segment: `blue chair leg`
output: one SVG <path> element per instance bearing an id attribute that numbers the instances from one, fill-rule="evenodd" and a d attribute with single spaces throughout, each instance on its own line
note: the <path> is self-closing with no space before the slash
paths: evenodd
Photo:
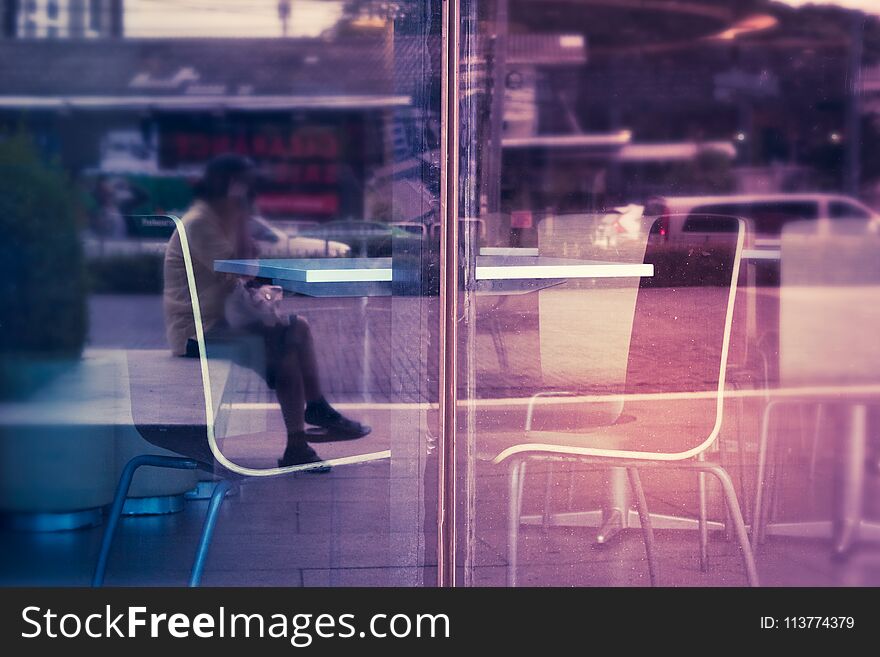
<path id="1" fill-rule="evenodd" d="M 197 587 L 200 582 L 219 512 L 227 493 L 233 485 L 229 480 L 221 480 L 217 484 L 210 500 L 191 574 L 189 583 L 189 587 Z"/>
<path id="2" fill-rule="evenodd" d="M 122 511 L 134 474 L 139 467 L 148 466 L 175 469 L 196 469 L 200 466 L 197 461 L 181 457 L 171 457 L 156 455 L 143 455 L 132 458 L 126 465 L 119 480 L 112 505 L 108 513 L 105 529 L 99 554 L 92 580 L 92 587 L 98 587 L 103 586 L 109 554 Z"/>

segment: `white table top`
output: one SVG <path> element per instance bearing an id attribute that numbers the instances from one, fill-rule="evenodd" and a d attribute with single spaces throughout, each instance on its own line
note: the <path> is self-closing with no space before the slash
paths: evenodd
<path id="1" fill-rule="evenodd" d="M 270 259 L 248 260 L 220 260 L 215 262 L 215 270 L 221 272 L 302 283 L 343 283 L 392 282 L 392 258 L 329 258 L 325 259 Z M 478 256 L 475 269 L 475 279 L 480 280 L 500 280 L 644 277 L 653 276 L 653 265 L 638 263 L 626 263 L 592 260 L 581 260 L 530 255 L 493 254 Z"/>
<path id="2" fill-rule="evenodd" d="M 748 260 L 758 260 L 779 261 L 781 258 L 781 251 L 777 248 L 751 248 L 742 250 L 742 258 Z"/>
<path id="3" fill-rule="evenodd" d="M 285 281 L 308 283 L 339 283 L 392 282 L 392 258 L 371 258 L 284 259 L 215 260 L 215 271 Z"/>
<path id="4" fill-rule="evenodd" d="M 775 239 L 771 240 L 755 240 L 755 248 L 747 248 L 743 250 L 742 257 L 747 260 L 760 260 L 777 261 L 781 259 L 780 240 Z M 480 255 L 485 256 L 538 256 L 538 247 L 484 247 L 480 249 Z"/>
<path id="5" fill-rule="evenodd" d="M 539 256 L 539 251 L 537 247 L 482 247 L 479 253 L 483 256 Z"/>
<path id="6" fill-rule="evenodd" d="M 653 265 L 640 263 L 627 263 L 591 260 L 580 260 L 539 256 L 480 256 L 477 260 L 474 277 L 478 280 L 558 279 L 653 277 L 654 270 Z"/>

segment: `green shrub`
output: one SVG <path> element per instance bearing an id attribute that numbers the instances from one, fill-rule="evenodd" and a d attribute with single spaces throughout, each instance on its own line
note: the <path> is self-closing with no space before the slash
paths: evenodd
<path id="1" fill-rule="evenodd" d="M 76 224 L 77 196 L 61 171 L 42 162 L 27 136 L 19 135 L 0 142 L 0 356 L 6 363 L 30 360 L 76 358 L 80 356 L 87 334 L 87 312 L 83 254 Z"/>

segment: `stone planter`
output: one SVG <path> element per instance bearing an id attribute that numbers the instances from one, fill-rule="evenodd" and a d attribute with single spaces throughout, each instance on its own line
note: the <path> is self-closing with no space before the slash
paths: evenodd
<path id="1" fill-rule="evenodd" d="M 26 397 L 0 403 L 0 515 L 7 526 L 36 530 L 69 529 L 100 523 L 103 507 L 111 503 L 121 469 L 131 456 L 146 453 L 167 453 L 147 444 L 135 430 L 131 417 L 127 360 L 125 351 L 87 351 L 79 362 L 69 365 Z M 143 474 L 139 473 L 131 492 L 135 498 L 174 497 L 171 504 L 133 503 L 132 510 L 146 509 L 150 512 L 169 512 L 181 509 L 184 492 L 195 487 L 196 475 L 192 472 L 164 471 L 158 474 L 146 467 Z"/>

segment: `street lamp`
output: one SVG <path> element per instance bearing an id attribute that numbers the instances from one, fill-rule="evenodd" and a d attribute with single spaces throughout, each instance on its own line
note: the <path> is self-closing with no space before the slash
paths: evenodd
<path id="1" fill-rule="evenodd" d="M 278 13 L 282 26 L 282 36 L 287 38 L 288 32 L 288 23 L 291 11 L 291 0 L 278 0 Z"/>

